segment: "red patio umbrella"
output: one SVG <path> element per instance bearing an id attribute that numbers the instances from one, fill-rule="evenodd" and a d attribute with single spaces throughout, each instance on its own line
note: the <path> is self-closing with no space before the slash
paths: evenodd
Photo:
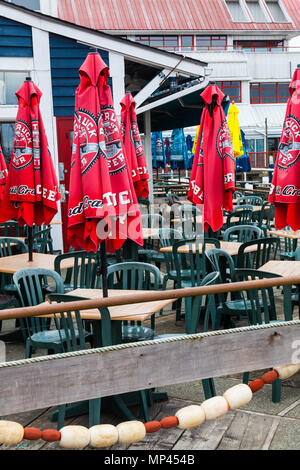
<path id="1" fill-rule="evenodd" d="M 284 123 L 273 175 L 272 183 L 268 200 L 275 206 L 275 224 L 278 230 L 288 226 L 297 231 L 300 227 L 300 64 L 298 67 L 295 71 L 289 87 L 290 95 L 287 105 Z"/>
<path id="2" fill-rule="evenodd" d="M 15 127 L 14 143 L 7 181 L 0 211 L 0 221 L 16 220 L 20 226 L 28 225 L 30 238 L 29 243 L 29 250 L 30 260 L 32 260 L 32 226 L 45 224 L 49 225 L 58 210 L 57 202 L 61 197 L 58 191 L 58 183 L 51 156 L 39 106 L 42 93 L 29 77 L 16 93 L 19 104 Z"/>
<path id="3" fill-rule="evenodd" d="M 197 144 L 188 195 L 188 199 L 196 205 L 201 205 L 203 210 L 203 224 L 206 231 L 211 227 L 214 232 L 218 231 L 223 225 L 223 215 L 222 208 L 231 212 L 233 209 L 232 200 L 232 196 L 235 190 L 235 165 L 234 156 L 231 138 L 226 118 L 221 104 L 225 94 L 215 85 L 209 85 L 201 95 L 205 103 L 205 107 L 202 114 Z"/>
<path id="4" fill-rule="evenodd" d="M 137 198 L 141 197 L 147 199 L 149 195 L 149 188 L 148 184 L 149 176 L 143 147 L 137 122 L 137 118 L 135 109 L 136 107 L 136 102 L 130 92 L 128 92 L 120 103 L 122 108 L 121 117 L 121 131 L 122 141 L 128 162 L 132 172 L 132 177 Z"/>
<path id="5" fill-rule="evenodd" d="M 79 71 L 81 83 L 76 91 L 75 104 L 74 131 L 74 143 L 71 163 L 68 228 L 68 240 L 71 246 L 81 248 L 87 251 L 97 252 L 100 244 L 102 260 L 105 269 L 105 249 L 114 252 L 122 246 L 126 239 L 130 239 L 142 246 L 143 244 L 141 217 L 131 176 L 125 153 L 121 141 L 120 130 L 113 104 L 111 90 L 108 84 L 109 70 L 99 54 L 91 51 Z M 102 272 L 103 280 L 106 272 Z"/>
<path id="6" fill-rule="evenodd" d="M 5 187 L 7 180 L 8 175 L 8 171 L 6 163 L 2 150 L 1 145 L 0 146 L 0 202 L 3 198 Z"/>

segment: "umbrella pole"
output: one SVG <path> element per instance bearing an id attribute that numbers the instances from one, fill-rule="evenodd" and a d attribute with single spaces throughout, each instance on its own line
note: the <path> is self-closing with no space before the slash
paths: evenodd
<path id="1" fill-rule="evenodd" d="M 33 262 L 33 229 L 32 227 L 28 227 L 28 242 L 29 258 L 29 262 Z"/>
<path id="2" fill-rule="evenodd" d="M 102 280 L 103 296 L 104 298 L 108 298 L 108 291 L 107 272 L 107 260 L 106 249 L 106 245 L 105 241 L 102 241 L 100 247 L 101 267 Z"/>

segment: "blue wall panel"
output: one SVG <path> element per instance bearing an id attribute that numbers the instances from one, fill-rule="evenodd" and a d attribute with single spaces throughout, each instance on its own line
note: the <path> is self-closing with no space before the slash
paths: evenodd
<path id="1" fill-rule="evenodd" d="M 0 16 L 0 57 L 33 57 L 32 36 L 32 32 L 31 27 L 22 24 Z"/>
<path id="2" fill-rule="evenodd" d="M 52 83 L 54 107 L 54 114 L 58 117 L 68 117 L 73 116 L 75 104 L 75 92 L 80 82 L 79 75 L 79 69 L 90 51 L 89 47 L 78 43 L 74 40 L 63 37 L 58 35 L 50 34 L 50 49 L 51 65 Z M 102 58 L 108 66 L 109 62 L 108 52 L 98 50 Z"/>

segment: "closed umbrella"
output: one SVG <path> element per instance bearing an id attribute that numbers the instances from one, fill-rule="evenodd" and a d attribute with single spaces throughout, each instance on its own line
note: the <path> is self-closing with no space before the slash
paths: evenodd
<path id="1" fill-rule="evenodd" d="M 188 160 L 186 140 L 183 129 L 176 129 L 172 131 L 171 140 L 170 163 L 172 169 L 188 169 Z"/>
<path id="2" fill-rule="evenodd" d="M 8 175 L 8 171 L 6 163 L 2 150 L 1 145 L 0 147 L 0 201 L 3 199 L 5 187 L 7 180 Z"/>
<path id="3" fill-rule="evenodd" d="M 215 85 L 209 85 L 201 95 L 205 103 L 205 107 L 202 113 L 198 139 L 197 144 L 188 195 L 188 199 L 196 205 L 203 205 L 203 221 L 205 232 L 211 227 L 213 232 L 219 231 L 223 224 L 223 215 L 222 208 L 228 211 L 233 211 L 232 196 L 235 190 L 235 178 L 234 159 L 232 143 L 228 126 L 224 111 L 221 105 L 224 95 L 220 89 Z"/>
<path id="4" fill-rule="evenodd" d="M 234 156 L 236 159 L 242 157 L 244 153 L 243 148 L 243 144 L 242 140 L 240 127 L 238 117 L 239 111 L 236 105 L 235 105 L 233 101 L 228 112 L 228 126 L 230 133 L 233 146 Z"/>
<path id="5" fill-rule="evenodd" d="M 45 224 L 49 225 L 58 210 L 57 202 L 61 197 L 58 191 L 58 182 L 49 150 L 48 143 L 39 107 L 42 93 L 29 77 L 23 84 L 16 94 L 19 104 L 15 127 L 14 143 L 3 200 L 1 204 L 0 221 L 16 220 L 20 226 L 29 225 L 29 260 L 32 261 L 32 226 Z"/>
<path id="6" fill-rule="evenodd" d="M 275 206 L 275 226 L 279 229 L 289 226 L 294 230 L 300 229 L 300 64 L 298 67 L 295 71 L 289 87 L 290 95 L 287 105 L 284 123 L 278 150 L 269 198 L 268 200 Z"/>
<path id="7" fill-rule="evenodd" d="M 153 168 L 157 169 L 161 168 L 165 169 L 166 165 L 166 156 L 162 132 L 153 132 L 152 135 L 151 139 L 152 143 L 152 152 Z"/>
<path id="8" fill-rule="evenodd" d="M 127 93 L 121 102 L 121 133 L 123 146 L 125 151 L 129 166 L 131 169 L 134 186 L 137 198 L 141 197 L 147 199 L 149 195 L 149 188 L 148 184 L 149 176 L 143 147 L 137 122 L 137 118 L 135 109 L 136 107 L 136 102 L 130 93 Z"/>
<path id="9" fill-rule="evenodd" d="M 74 142 L 71 163 L 69 198 L 68 239 L 71 246 L 97 253 L 101 244 L 101 259 L 104 295 L 107 296 L 106 273 L 106 248 L 113 253 L 122 246 L 126 239 L 130 239 L 142 246 L 143 242 L 141 218 L 134 188 L 125 153 L 122 146 L 120 130 L 113 104 L 111 90 L 108 84 L 109 69 L 97 52 L 91 52 L 79 70 L 80 84 L 76 91 L 75 102 L 74 131 Z"/>
<path id="10" fill-rule="evenodd" d="M 251 171 L 251 167 L 250 158 L 248 152 L 247 145 L 245 137 L 245 134 L 242 129 L 240 130 L 241 134 L 242 141 L 243 147 L 243 155 L 239 158 L 236 161 L 236 171 L 239 172 L 247 172 Z"/>

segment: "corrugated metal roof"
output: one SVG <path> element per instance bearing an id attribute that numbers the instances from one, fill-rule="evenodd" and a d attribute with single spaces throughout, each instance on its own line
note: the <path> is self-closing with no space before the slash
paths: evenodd
<path id="1" fill-rule="evenodd" d="M 283 104 L 271 104 L 257 105 L 237 104 L 238 109 L 239 113 L 238 117 L 240 126 L 243 130 L 250 129 L 258 129 L 263 132 L 265 128 L 265 119 L 267 118 L 268 129 L 269 128 L 275 129 L 281 132 L 284 122 L 287 103 Z"/>
<path id="2" fill-rule="evenodd" d="M 274 22 L 233 22 L 224 0 L 104 0 L 58 0 L 58 14 L 59 18 L 87 27 L 100 30 L 111 31 L 210 31 L 259 31 L 263 30 L 276 31 L 300 31 L 300 0 L 280 0 L 291 21 L 282 23 Z"/>

